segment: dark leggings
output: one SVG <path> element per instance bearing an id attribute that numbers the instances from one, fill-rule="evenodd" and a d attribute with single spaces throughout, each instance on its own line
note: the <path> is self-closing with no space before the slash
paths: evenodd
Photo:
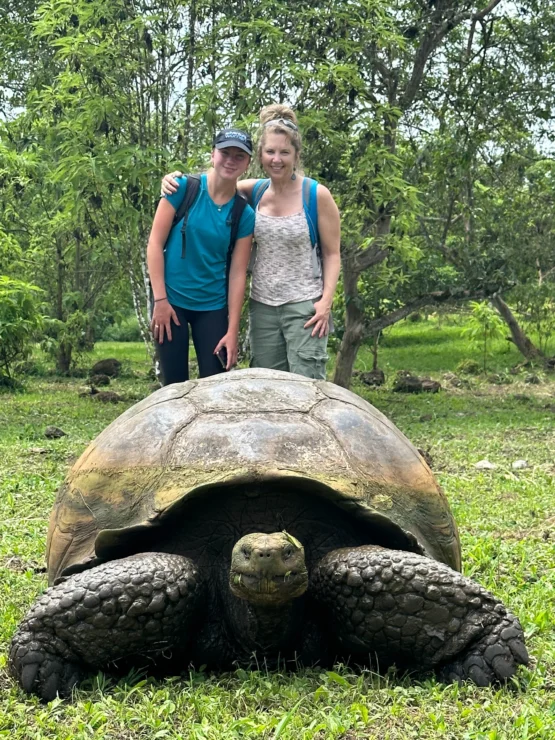
<path id="1" fill-rule="evenodd" d="M 172 306 L 180 323 L 179 327 L 172 319 L 171 325 L 172 341 L 165 339 L 162 344 L 157 346 L 163 381 L 164 385 L 185 381 L 189 379 L 188 355 L 189 345 L 189 323 L 197 357 L 200 377 L 207 377 L 225 371 L 214 351 L 217 344 L 227 332 L 228 324 L 228 315 L 227 306 L 221 309 L 208 311 L 197 311 L 186 309 L 176 306 Z"/>

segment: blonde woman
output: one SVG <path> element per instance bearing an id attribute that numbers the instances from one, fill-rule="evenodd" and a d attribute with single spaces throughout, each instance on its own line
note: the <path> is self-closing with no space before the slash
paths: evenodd
<path id="1" fill-rule="evenodd" d="M 330 326 L 332 304 L 340 269 L 340 219 L 338 209 L 328 189 L 299 173 L 302 141 L 295 113 L 285 105 L 270 105 L 260 111 L 261 127 L 257 150 L 258 159 L 269 180 L 249 179 L 238 183 L 238 189 L 248 197 L 255 210 L 254 236 L 257 248 L 252 274 L 250 304 L 250 330 L 252 366 L 289 371 L 313 378 L 326 378 L 327 343 Z M 176 173 L 163 177 L 162 188 L 165 193 L 173 193 Z"/>

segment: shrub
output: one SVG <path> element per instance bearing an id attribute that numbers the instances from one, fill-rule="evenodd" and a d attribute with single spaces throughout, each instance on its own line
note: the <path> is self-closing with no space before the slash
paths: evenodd
<path id="1" fill-rule="evenodd" d="M 135 315 L 125 317 L 120 321 L 115 323 L 104 328 L 100 337 L 100 341 L 129 342 L 142 341 L 138 322 Z"/>
<path id="2" fill-rule="evenodd" d="M 500 372 L 489 375 L 487 379 L 490 383 L 497 385 L 508 385 L 512 383 L 512 379 L 510 375 L 506 372 Z"/>
<path id="3" fill-rule="evenodd" d="M 476 360 L 470 359 L 465 359 L 460 362 L 457 366 L 455 370 L 456 374 L 457 373 L 472 375 L 476 375 L 480 374 L 481 370 L 481 366 Z"/>
<path id="4" fill-rule="evenodd" d="M 43 323 L 43 318 L 40 312 L 40 288 L 25 282 L 0 275 L 0 374 L 11 381 L 17 368 L 17 364 L 25 360 L 31 353 L 36 336 Z M 4 385 L 12 385 L 11 382 Z"/>
<path id="5" fill-rule="evenodd" d="M 45 335 L 41 345 L 42 349 L 55 360 L 57 372 L 67 375 L 72 371 L 77 360 L 94 347 L 94 339 L 92 329 L 92 316 L 90 312 L 76 310 L 69 314 L 64 321 L 54 318 L 49 318 L 45 323 Z"/>
<path id="6" fill-rule="evenodd" d="M 487 358 L 491 353 L 491 344 L 495 340 L 503 337 L 506 329 L 506 325 L 497 312 L 487 301 L 477 302 L 470 302 L 471 311 L 471 315 L 468 321 L 468 325 L 464 328 L 462 333 L 470 338 L 471 343 L 476 347 L 481 350 L 483 359 L 483 371 L 487 372 Z"/>

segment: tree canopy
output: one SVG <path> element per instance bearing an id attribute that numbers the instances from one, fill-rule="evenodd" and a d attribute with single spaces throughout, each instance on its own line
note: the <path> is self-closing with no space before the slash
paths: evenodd
<path id="1" fill-rule="evenodd" d="M 174 165 L 191 172 L 203 165 L 215 130 L 226 124 L 240 124 L 256 130 L 257 110 L 270 102 L 286 102 L 296 108 L 304 138 L 305 172 L 329 186 L 342 211 L 342 295 L 337 302 L 341 335 L 335 381 L 348 387 L 358 348 L 378 331 L 422 305 L 492 296 L 506 304 L 503 296 L 529 316 L 538 318 L 554 295 L 552 115 L 555 68 L 555 10 L 549 0 L 532 0 L 524 5 L 504 0 L 307 0 L 299 5 L 281 0 L 242 0 L 232 4 L 209 0 L 20 0 L 0 12 L 0 268 L 15 279 L 40 287 L 48 316 L 47 333 L 60 370 L 69 370 L 74 352 L 93 341 L 106 315 L 133 305 L 147 342 L 148 299 L 144 251 L 162 174 Z"/>

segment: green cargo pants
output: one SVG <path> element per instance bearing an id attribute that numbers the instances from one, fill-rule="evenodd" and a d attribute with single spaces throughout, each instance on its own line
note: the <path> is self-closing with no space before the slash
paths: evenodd
<path id="1" fill-rule="evenodd" d="M 326 379 L 327 345 L 328 337 L 311 336 L 312 327 L 304 329 L 304 325 L 314 314 L 314 301 L 310 300 L 294 303 L 289 303 L 278 306 L 270 306 L 250 299 L 249 307 L 251 351 L 252 355 L 251 366 L 292 372 L 316 379 Z"/>

